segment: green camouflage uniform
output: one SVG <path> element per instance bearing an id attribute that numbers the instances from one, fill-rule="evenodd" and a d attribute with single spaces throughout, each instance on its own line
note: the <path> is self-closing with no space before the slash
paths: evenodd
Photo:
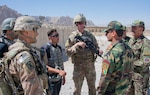
<path id="1" fill-rule="evenodd" d="M 84 77 L 87 79 L 87 83 L 89 88 L 89 95 L 96 95 L 95 83 L 96 79 L 96 74 L 94 64 L 95 60 L 95 56 L 93 51 L 92 51 L 87 48 L 82 48 L 78 47 L 78 48 L 72 46 L 77 42 L 75 38 L 75 36 L 85 36 L 91 40 L 95 45 L 98 49 L 98 45 L 97 42 L 95 38 L 90 32 L 86 31 L 85 31 L 82 33 L 81 34 L 78 30 L 73 32 L 72 33 L 69 37 L 69 38 L 66 43 L 65 45 L 67 52 L 67 53 L 70 57 L 71 55 L 72 61 L 74 64 L 73 79 L 75 84 L 75 88 L 74 95 L 81 95 L 81 88 L 83 83 Z"/>
<path id="2" fill-rule="evenodd" d="M 144 36 L 142 35 L 136 39 L 134 38 L 129 41 L 129 45 L 132 49 L 135 55 L 135 61 L 133 63 L 134 67 L 133 68 L 133 74 L 132 78 L 133 82 L 132 80 L 131 90 L 130 92 L 135 94 L 133 95 L 147 95 L 149 83 L 149 73 L 150 57 L 150 40 L 149 40 Z M 144 27 L 144 22 L 140 21 L 134 21 L 136 22 L 132 23 L 132 26 L 139 26 Z"/>
<path id="3" fill-rule="evenodd" d="M 99 95 L 124 95 L 126 91 L 129 84 L 129 77 L 132 65 L 131 62 L 133 58 L 133 53 L 132 53 L 130 48 L 122 41 L 118 41 L 120 42 L 115 43 L 110 50 L 110 51 L 107 52 L 104 56 L 103 64 L 102 69 L 103 67 L 102 71 L 102 75 L 100 81 L 99 90 L 98 88 Z"/>
<path id="4" fill-rule="evenodd" d="M 150 57 L 150 41 L 142 35 L 143 36 L 141 36 L 137 39 L 136 40 L 132 39 L 130 40 L 129 44 L 132 49 L 134 52 L 136 59 L 134 62 L 134 66 L 133 71 L 134 71 L 133 75 L 133 79 L 134 91 L 135 95 L 147 95 L 143 93 L 147 93 L 148 88 L 149 74 Z"/>
<path id="5" fill-rule="evenodd" d="M 125 36 L 127 37 L 123 38 L 123 41 L 128 45 L 130 38 L 131 37 Z"/>
<path id="6" fill-rule="evenodd" d="M 108 46 L 107 50 L 106 48 L 106 53 L 104 54 L 104 58 L 102 62 L 102 71 L 100 80 L 99 85 L 97 89 L 98 91 L 98 95 L 125 95 L 127 91 L 129 85 L 131 81 L 132 66 L 131 62 L 132 63 L 134 56 L 134 55 L 130 47 L 126 44 L 125 44 L 123 40 L 119 40 L 115 42 Z M 109 30 L 115 29 L 116 30 L 122 30 L 122 25 L 116 21 L 112 21 L 109 25 L 108 23 L 108 29 L 105 30 L 106 34 Z M 122 32 L 123 34 L 123 31 Z"/>

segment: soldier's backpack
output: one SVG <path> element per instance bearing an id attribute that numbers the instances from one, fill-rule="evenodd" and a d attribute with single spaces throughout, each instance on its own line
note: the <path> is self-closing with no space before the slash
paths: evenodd
<path id="1" fill-rule="evenodd" d="M 12 95 L 12 90 L 10 86 L 8 85 L 7 81 L 4 80 L 5 76 L 5 75 L 4 71 L 5 73 L 4 69 L 5 69 L 4 61 L 1 57 L 0 62 L 0 95 Z"/>
<path id="2" fill-rule="evenodd" d="M 7 52 L 4 57 L 0 59 L 0 95 L 19 95 L 18 89 L 17 88 L 15 84 L 11 74 L 10 75 L 9 68 L 10 60 L 14 57 L 19 53 L 23 51 L 27 51 L 29 49 L 27 48 L 22 48 L 18 47 L 16 48 L 15 48 Z"/>

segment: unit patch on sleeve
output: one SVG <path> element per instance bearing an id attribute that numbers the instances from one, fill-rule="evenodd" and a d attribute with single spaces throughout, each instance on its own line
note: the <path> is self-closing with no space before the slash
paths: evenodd
<path id="1" fill-rule="evenodd" d="M 107 60 L 103 60 L 102 65 L 102 74 L 105 75 L 106 75 L 110 64 L 111 63 Z"/>

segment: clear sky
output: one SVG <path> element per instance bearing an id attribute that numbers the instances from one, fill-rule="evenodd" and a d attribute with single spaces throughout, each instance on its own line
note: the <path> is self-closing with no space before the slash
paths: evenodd
<path id="1" fill-rule="evenodd" d="M 92 20 L 95 25 L 100 26 L 106 26 L 110 21 L 115 20 L 119 21 L 120 22 L 124 25 L 130 26 L 129 25 L 135 20 L 141 20 L 145 22 L 146 28 L 146 29 L 150 29 L 150 0 L 0 0 L 0 6 L 2 5 L 6 5 L 10 8 L 15 10 L 19 13 L 24 14 L 22 15 L 40 16 L 38 15 L 54 17 L 57 16 L 57 17 L 62 16 L 69 16 L 73 18 L 79 13 L 81 13 L 85 15 L 85 16 L 88 20 Z"/>

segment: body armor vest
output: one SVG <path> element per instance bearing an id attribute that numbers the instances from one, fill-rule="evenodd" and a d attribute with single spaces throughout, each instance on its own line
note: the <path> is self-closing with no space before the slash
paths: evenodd
<path id="1" fill-rule="evenodd" d="M 49 43 L 47 43 L 47 48 L 46 53 L 47 51 L 48 61 L 49 61 L 48 65 L 54 68 L 57 66 L 61 67 L 60 68 L 60 69 L 64 69 L 63 64 L 63 58 L 61 57 L 63 57 L 61 48 L 58 44 L 56 47 L 53 46 Z"/>

